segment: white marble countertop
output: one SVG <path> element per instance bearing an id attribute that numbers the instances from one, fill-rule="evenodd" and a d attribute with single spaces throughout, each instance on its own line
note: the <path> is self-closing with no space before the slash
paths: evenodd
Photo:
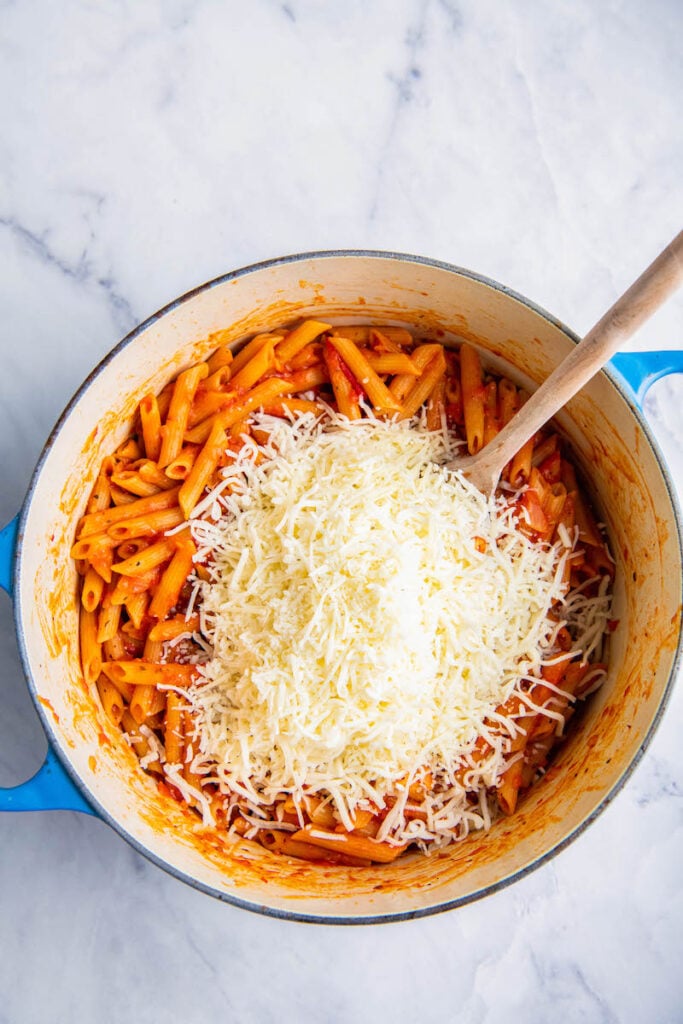
<path id="1" fill-rule="evenodd" d="M 234 267 L 289 252 L 344 247 L 401 250 L 443 259 L 502 280 L 583 332 L 681 226 L 680 7 L 672 0 L 521 4 L 446 0 L 346 0 L 110 2 L 8 0 L 0 5 L 0 291 L 2 298 L 0 397 L 0 525 L 17 512 L 44 439 L 78 383 L 125 332 L 175 296 Z M 666 1022 L 683 1020 L 683 917 L 681 792 L 683 693 L 679 685 L 657 736 L 630 782 L 590 829 L 556 859 L 505 891 L 462 909 L 415 922 L 364 928 L 317 927 L 262 918 L 211 900 L 150 865 L 102 823 L 69 812 L 0 815 L 0 1023 L 46 1022 L 367 1021 L 575 1022 Z M 0 785 L 28 778 L 42 760 L 46 744 L 22 679 L 8 600 L 0 594 Z M 652 390 L 646 409 L 679 484 L 683 485 L 683 387 L 672 377 Z M 635 349 L 680 347 L 681 299 L 669 303 L 628 346 Z"/>

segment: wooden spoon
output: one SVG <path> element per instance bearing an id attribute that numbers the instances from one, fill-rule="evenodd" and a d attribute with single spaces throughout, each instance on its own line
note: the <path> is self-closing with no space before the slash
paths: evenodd
<path id="1" fill-rule="evenodd" d="M 475 455 L 456 458 L 447 464 L 449 469 L 461 471 L 481 492 L 488 494 L 493 492 L 505 466 L 533 434 L 558 412 L 603 366 L 625 340 L 640 327 L 679 286 L 683 278 L 683 232 L 681 232 L 617 301 L 532 395 L 517 414 L 484 449 Z"/>

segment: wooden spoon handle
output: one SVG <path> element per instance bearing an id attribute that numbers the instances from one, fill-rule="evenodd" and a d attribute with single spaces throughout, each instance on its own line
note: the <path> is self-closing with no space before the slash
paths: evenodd
<path id="1" fill-rule="evenodd" d="M 458 466 L 481 490 L 491 490 L 496 484 L 504 467 L 525 442 L 563 407 L 604 365 L 626 339 L 641 326 L 678 287 L 683 279 L 683 232 L 681 232 L 617 301 L 532 395 L 519 412 L 481 453 Z"/>

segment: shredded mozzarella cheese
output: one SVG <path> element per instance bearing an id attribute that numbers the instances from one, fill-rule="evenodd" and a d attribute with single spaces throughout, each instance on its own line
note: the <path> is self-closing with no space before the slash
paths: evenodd
<path id="1" fill-rule="evenodd" d="M 449 453 L 447 432 L 428 432 L 420 422 L 387 422 L 370 417 L 351 422 L 331 412 L 323 419 L 305 413 L 290 421 L 259 414 L 254 426 L 270 435 L 263 445 L 248 437 L 218 487 L 200 503 L 191 523 L 200 561 L 208 558 L 213 581 L 201 584 L 201 630 L 213 649 L 208 662 L 198 668 L 203 681 L 190 691 L 199 753 L 226 792 L 266 808 L 283 795 L 329 794 L 344 826 L 351 829 L 355 808 L 388 809 L 377 839 L 444 843 L 491 822 L 485 789 L 499 783 L 506 751 L 506 719 L 495 711 L 552 654 L 557 625 L 547 617 L 553 602 L 562 601 L 562 569 L 568 546 L 534 543 L 516 528 L 509 503 L 500 497 L 487 499 L 461 475 L 441 467 Z M 587 611 L 577 597 L 570 614 L 577 620 L 584 614 L 589 645 L 594 646 L 606 614 L 604 596 Z M 427 769 L 434 780 L 419 819 L 409 813 L 408 786 Z M 479 804 L 472 804 L 455 773 L 465 765 L 469 783 L 481 789 Z M 489 740 L 492 752 L 478 761 L 471 756 L 479 737 Z"/>

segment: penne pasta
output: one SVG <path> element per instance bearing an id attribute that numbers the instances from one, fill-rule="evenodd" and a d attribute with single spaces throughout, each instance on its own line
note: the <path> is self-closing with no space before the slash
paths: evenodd
<path id="1" fill-rule="evenodd" d="M 105 675 L 101 674 L 97 680 L 97 688 L 104 712 L 114 725 L 119 726 L 121 723 L 125 707 L 121 694 Z"/>
<path id="2" fill-rule="evenodd" d="M 406 849 L 406 845 L 393 845 L 378 842 L 364 836 L 347 833 L 329 832 L 317 826 L 307 826 L 293 834 L 292 839 L 296 841 L 302 841 L 333 852 L 340 853 L 365 859 L 375 863 L 389 863 L 394 860 Z"/>
<path id="3" fill-rule="evenodd" d="M 151 749 L 149 741 L 142 732 L 139 725 L 135 720 L 129 710 L 125 710 L 122 717 L 121 726 L 138 758 L 146 764 L 146 770 L 152 772 L 161 774 L 162 770 L 161 764 Z"/>
<path id="4" fill-rule="evenodd" d="M 166 467 L 166 472 L 173 481 L 185 481 L 190 473 L 194 464 L 195 460 L 200 449 L 198 445 L 186 445 L 181 451 L 177 458 Z"/>
<path id="5" fill-rule="evenodd" d="M 239 395 L 237 391 L 229 390 L 227 391 L 204 391 L 200 392 L 193 403 L 188 419 L 188 431 L 185 435 L 185 440 L 188 440 L 187 433 L 210 417 L 221 411 L 239 403 Z"/>
<path id="6" fill-rule="evenodd" d="M 80 615 L 80 643 L 81 661 L 85 680 L 88 685 L 95 683 L 99 676 L 102 669 L 102 649 L 97 640 L 97 616 L 94 610 L 87 610 L 81 606 Z"/>
<path id="7" fill-rule="evenodd" d="M 245 365 L 237 373 L 233 372 L 232 383 L 233 389 L 245 391 L 253 387 L 268 371 L 272 369 L 275 363 L 274 340 L 271 338 L 266 341 Z"/>
<path id="8" fill-rule="evenodd" d="M 370 351 L 363 353 L 369 364 L 376 373 L 381 375 L 386 374 L 406 374 L 409 376 L 420 377 L 420 372 L 408 355 L 402 352 L 396 353 L 389 352 L 377 354 Z"/>
<path id="9" fill-rule="evenodd" d="M 201 495 L 215 471 L 227 445 L 227 437 L 224 428 L 218 420 L 213 426 L 205 444 L 199 451 L 179 492 L 179 504 L 185 518 L 189 519 L 191 514 Z"/>
<path id="10" fill-rule="evenodd" d="M 81 593 L 81 602 L 84 609 L 89 612 L 94 612 L 101 603 L 104 587 L 104 580 L 92 566 L 87 571 L 82 584 Z"/>
<path id="11" fill-rule="evenodd" d="M 212 530 L 223 508 L 234 517 L 246 482 L 261 473 L 290 431 L 327 430 L 325 423 L 369 419 L 368 428 L 411 430 L 397 420 L 412 420 L 421 431 L 445 432 L 474 455 L 510 421 L 527 397 L 511 380 L 486 371 L 477 350 L 466 342 L 453 350 L 439 342 L 416 338 L 404 327 L 361 324 L 338 327 L 309 318 L 286 330 L 258 333 L 232 354 L 232 327 L 207 338 L 208 360 L 185 369 L 160 394 L 145 393 L 130 437 L 103 460 L 71 550 L 79 577 L 81 658 L 85 685 L 96 688 L 104 715 L 121 730 L 145 770 L 156 774 L 162 790 L 204 816 L 209 806 L 217 825 L 240 842 L 258 842 L 274 855 L 357 868 L 390 864 L 416 841 L 427 850 L 461 838 L 476 819 L 514 814 L 521 796 L 548 764 L 576 702 L 605 677 L 602 644 L 584 661 L 571 614 L 564 617 L 564 594 L 609 607 L 603 594 L 616 568 L 562 437 L 549 425 L 512 458 L 496 499 L 506 502 L 505 536 L 520 532 L 523 544 L 561 551 L 560 586 L 547 601 L 548 646 L 524 666 L 527 674 L 493 700 L 485 719 L 446 769 L 425 755 L 419 770 L 404 765 L 373 799 L 374 776 L 364 780 L 361 798 L 351 800 L 308 779 L 276 789 L 250 769 L 240 778 L 232 776 L 240 757 L 232 756 L 227 768 L 207 757 L 202 729 L 202 687 L 216 685 L 204 665 L 216 647 L 209 620 L 218 614 L 206 597 L 221 570 Z M 372 605 L 385 599 L 369 571 L 356 574 L 349 556 L 356 537 L 339 535 L 340 577 L 372 592 Z M 480 519 L 464 545 L 470 564 L 485 566 L 497 542 Z M 316 545 L 332 545 L 335 526 L 316 519 L 315 540 L 306 545 L 303 561 L 317 554 Z M 236 545 L 239 573 L 266 539 L 255 532 Z M 335 596 L 331 613 L 342 623 L 351 599 Z M 263 709 L 284 697 L 270 682 L 263 690 Z M 254 633 L 271 628 L 269 615 L 281 615 L 273 599 Z M 350 647 L 361 650 L 370 620 L 369 611 Z M 371 518 L 383 564 L 397 553 L 381 547 L 383 534 Z M 322 583 L 314 617 L 323 615 L 329 595 Z M 220 717 L 221 730 L 240 700 L 230 698 Z M 304 502 L 294 503 L 286 508 L 276 521 L 299 515 Z M 229 620 L 238 637 L 242 594 Z M 260 573 L 274 574 L 275 557 L 262 563 Z M 318 645 L 315 658 L 328 656 L 325 644 Z M 362 700 L 375 699 L 367 686 Z"/>
<path id="12" fill-rule="evenodd" d="M 149 607 L 149 615 L 159 620 L 164 619 L 177 604 L 180 592 L 192 569 L 196 548 L 187 530 L 174 537 L 175 550 L 171 560 L 160 580 Z"/>
<path id="13" fill-rule="evenodd" d="M 400 419 L 411 418 L 429 397 L 436 386 L 445 374 L 446 364 L 442 349 L 435 354 L 424 370 L 422 374 L 416 381 L 404 400 L 399 416 Z"/>
<path id="14" fill-rule="evenodd" d="M 110 485 L 110 489 L 111 499 L 114 505 L 118 507 L 132 503 L 137 500 L 137 496 L 130 491 L 117 485 L 112 482 Z"/>
<path id="15" fill-rule="evenodd" d="M 139 660 L 106 661 L 102 667 L 102 671 L 115 683 L 119 681 L 138 685 L 143 684 L 172 686 L 177 685 L 188 685 L 196 671 L 194 665 L 168 664 L 157 664 L 147 663 Z"/>
<path id="16" fill-rule="evenodd" d="M 294 370 L 306 368 L 319 363 L 322 358 L 322 345 L 320 341 L 316 341 L 308 344 L 295 356 L 289 361 L 289 366 Z"/>
<path id="17" fill-rule="evenodd" d="M 123 604 L 132 625 L 136 630 L 140 630 L 149 602 L 149 595 L 143 591 L 138 593 L 131 593 L 126 596 Z"/>
<path id="18" fill-rule="evenodd" d="M 209 375 L 202 383 L 202 389 L 207 392 L 216 391 L 222 391 L 226 389 L 231 380 L 232 374 L 232 367 L 228 364 L 224 364 Z"/>
<path id="19" fill-rule="evenodd" d="M 506 815 L 510 815 L 514 813 L 522 780 L 523 763 L 523 759 L 518 759 L 511 764 L 506 770 L 503 775 L 497 791 L 497 797 L 499 806 L 502 812 Z"/>
<path id="20" fill-rule="evenodd" d="M 130 703 L 130 712 L 137 724 L 140 725 L 152 716 L 165 710 L 166 705 L 166 696 L 164 692 L 157 689 L 155 685 L 148 684 L 136 685 Z"/>
<path id="21" fill-rule="evenodd" d="M 108 508 L 111 500 L 111 490 L 110 486 L 114 463 L 112 458 L 106 458 L 103 463 L 97 478 L 94 488 L 87 505 L 87 513 L 94 513 Z"/>
<path id="22" fill-rule="evenodd" d="M 144 497 L 156 494 L 160 489 L 157 483 L 142 478 L 139 473 L 129 470 L 123 470 L 112 474 L 111 483 L 137 497 Z"/>
<path id="23" fill-rule="evenodd" d="M 90 562 L 97 554 L 103 550 L 112 550 L 115 546 L 115 540 L 103 533 L 99 534 L 93 534 L 85 538 L 76 541 L 72 546 L 70 554 L 73 559 L 83 559 Z"/>
<path id="24" fill-rule="evenodd" d="M 140 498 L 123 507 L 111 508 L 98 513 L 86 514 L 81 520 L 79 532 L 79 539 L 84 539 L 98 533 L 106 533 L 110 527 L 124 520 L 142 517 L 149 513 L 171 508 L 177 504 L 177 497 L 180 487 L 176 486 L 166 491 L 162 491 L 147 498 Z M 84 557 L 86 556 L 72 554 L 72 557 Z"/>
<path id="25" fill-rule="evenodd" d="M 500 421 L 501 427 L 505 427 L 519 409 L 519 398 L 517 389 L 514 384 L 503 377 L 498 383 L 499 407 Z"/>
<path id="26" fill-rule="evenodd" d="M 240 422 L 251 412 L 269 403 L 283 395 L 292 393 L 297 388 L 292 388 L 290 381 L 281 378 L 273 377 L 258 384 L 239 401 L 212 417 L 204 420 L 195 427 L 186 432 L 185 440 L 191 443 L 204 444 L 208 438 L 215 423 L 219 424 L 224 430 Z M 306 390 L 305 386 L 299 390 Z"/>
<path id="27" fill-rule="evenodd" d="M 345 338 L 332 336 L 329 343 L 335 348 L 341 359 L 349 368 L 354 377 L 376 410 L 383 412 L 400 411 L 400 405 L 373 369 L 354 343 Z"/>
<path id="28" fill-rule="evenodd" d="M 471 455 L 477 454 L 484 445 L 484 390 L 481 366 L 479 356 L 475 349 L 468 344 L 462 344 L 460 351 L 460 363 L 463 407 L 468 451 Z"/>
<path id="29" fill-rule="evenodd" d="M 414 338 L 406 328 L 401 327 L 384 325 L 377 327 L 367 324 L 361 325 L 346 325 L 332 328 L 331 333 L 335 336 L 342 336 L 358 344 L 367 344 L 371 341 L 373 333 L 380 333 L 385 338 L 395 343 L 400 347 L 412 345 Z"/>
<path id="30" fill-rule="evenodd" d="M 370 344 L 382 353 L 401 353 L 402 349 L 402 345 L 397 340 L 393 339 L 383 330 L 375 328 L 371 328 L 368 336 Z M 409 341 L 402 344 L 406 345 L 412 345 L 412 336 L 409 335 Z"/>
<path id="31" fill-rule="evenodd" d="M 338 352 L 331 343 L 327 343 L 324 348 L 324 359 L 327 367 L 334 396 L 339 412 L 351 420 L 356 420 L 360 418 L 361 414 L 359 403 L 360 388 L 350 373 L 346 368 Z"/>
<path id="32" fill-rule="evenodd" d="M 200 622 L 197 613 L 188 619 L 183 616 L 179 616 L 156 623 L 150 630 L 148 636 L 149 639 L 157 642 L 162 642 L 171 640 L 185 633 L 191 633 L 199 629 Z"/>
<path id="33" fill-rule="evenodd" d="M 190 412 L 191 404 L 200 381 L 208 375 L 208 366 L 204 363 L 192 367 L 180 374 L 176 381 L 166 420 L 161 429 L 161 448 L 158 461 L 160 467 L 164 468 L 176 458 L 180 452 Z"/>
<path id="34" fill-rule="evenodd" d="M 168 477 L 166 473 L 160 469 L 156 463 L 149 460 L 143 460 L 135 464 L 140 478 L 146 482 L 156 484 L 158 490 L 169 489 L 174 486 L 174 481 Z"/>
<path id="35" fill-rule="evenodd" d="M 158 462 L 161 449 L 161 417 L 158 400 L 152 392 L 143 397 L 140 403 L 140 416 L 144 447 L 147 458 L 153 462 Z"/>
<path id="36" fill-rule="evenodd" d="M 445 376 L 442 376 L 436 383 L 427 400 L 427 415 L 426 419 L 428 429 L 433 430 L 439 430 L 443 428 L 445 421 L 446 412 L 445 393 Z"/>
<path id="37" fill-rule="evenodd" d="M 207 361 L 207 366 L 210 374 L 214 374 L 222 367 L 231 365 L 233 361 L 233 354 L 229 345 L 229 332 L 225 331 L 220 331 L 209 336 L 209 341 L 214 343 L 217 347 Z"/>
<path id="38" fill-rule="evenodd" d="M 325 332 L 331 329 L 331 325 L 314 320 L 306 320 L 288 333 L 277 346 L 276 357 L 282 363 L 287 363 L 311 342 Z"/>
<path id="39" fill-rule="evenodd" d="M 181 697 L 172 690 L 168 690 L 165 720 L 165 749 L 167 761 L 172 764 L 178 764 L 182 762 L 183 758 L 184 737 L 183 730 L 183 714 L 185 703 Z"/>
<path id="40" fill-rule="evenodd" d="M 275 402 L 263 406 L 264 412 L 270 415 L 285 417 L 291 414 L 302 413 L 311 413 L 317 417 L 321 415 L 321 411 L 319 403 L 303 399 L 299 399 L 288 397 L 284 397 Z"/>
<path id="41" fill-rule="evenodd" d="M 152 537 L 170 530 L 179 525 L 185 520 L 182 511 L 178 505 L 167 509 L 163 509 L 140 516 L 120 521 L 111 525 L 107 531 L 107 535 L 116 544 L 126 540 Z M 176 500 L 180 489 L 175 489 Z"/>
<path id="42" fill-rule="evenodd" d="M 496 381 L 490 381 L 485 385 L 484 394 L 484 446 L 490 443 L 500 430 L 498 411 L 498 390 Z"/>
<path id="43" fill-rule="evenodd" d="M 233 378 L 260 350 L 267 343 L 272 342 L 276 345 L 282 340 L 283 334 L 271 334 L 265 333 L 257 335 L 243 346 L 239 350 L 234 357 L 231 365 Z"/>
<path id="44" fill-rule="evenodd" d="M 97 626 L 97 643 L 102 644 L 113 639 L 117 634 L 119 627 L 121 612 L 121 605 L 113 603 L 111 599 L 111 593 L 114 587 L 108 586 L 105 591 L 100 607 Z"/>
<path id="45" fill-rule="evenodd" d="M 443 352 L 443 346 L 432 344 L 425 344 L 417 347 L 411 355 L 413 365 L 421 375 L 435 356 Z M 389 385 L 389 389 L 393 397 L 401 404 L 410 390 L 414 387 L 415 381 L 414 373 L 408 374 L 398 374 Z"/>
<path id="46" fill-rule="evenodd" d="M 173 539 L 162 539 L 146 547 L 129 558 L 117 563 L 112 566 L 113 571 L 122 575 L 133 576 L 141 576 L 167 561 L 174 554 L 176 543 Z"/>

